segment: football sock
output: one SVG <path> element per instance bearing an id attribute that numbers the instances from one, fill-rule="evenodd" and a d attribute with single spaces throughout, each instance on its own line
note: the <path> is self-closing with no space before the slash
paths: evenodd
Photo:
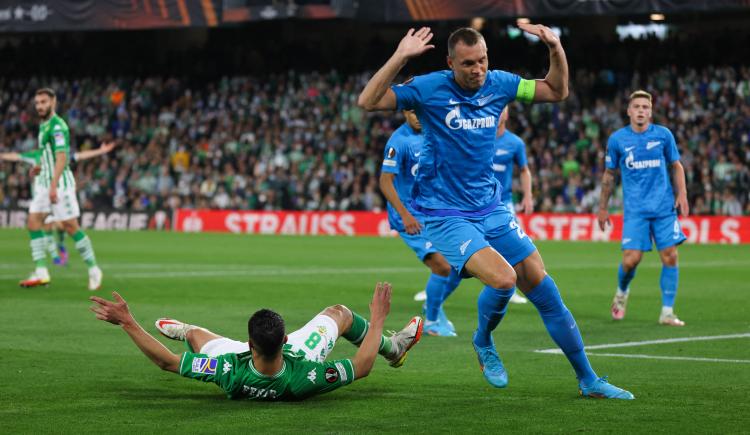
<path id="1" fill-rule="evenodd" d="M 352 311 L 352 324 L 348 331 L 342 334 L 342 337 L 359 347 L 367 333 L 369 326 L 369 322 L 364 318 L 358 314 Z M 379 349 L 379 355 L 388 356 L 392 350 L 392 343 L 390 339 L 381 335 L 381 341 Z"/>
<path id="2" fill-rule="evenodd" d="M 86 263 L 90 268 L 96 266 L 96 261 L 94 252 L 92 244 L 90 240 L 83 231 L 79 230 L 72 236 L 75 243 L 76 248 Z"/>
<path id="3" fill-rule="evenodd" d="M 660 284 L 662 295 L 662 305 L 665 307 L 673 307 L 676 296 L 678 284 L 678 266 L 669 266 L 663 265 L 660 278 Z"/>
<path id="4" fill-rule="evenodd" d="M 59 256 L 56 243 L 55 243 L 52 231 L 45 231 L 45 234 L 44 238 L 46 246 L 47 251 L 53 260 L 59 260 Z"/>
<path id="5" fill-rule="evenodd" d="M 622 263 L 620 264 L 618 270 L 618 289 L 624 292 L 628 292 L 630 283 L 634 277 L 636 272 L 636 267 L 627 272 L 624 271 Z"/>
<path id="6" fill-rule="evenodd" d="M 426 285 L 426 317 L 428 321 L 437 321 L 439 310 L 442 303 L 442 300 L 445 288 L 448 278 L 432 273 L 429 278 Z"/>
<path id="7" fill-rule="evenodd" d="M 451 267 L 451 272 L 447 279 L 443 293 L 441 303 L 445 302 L 458 286 L 462 280 L 460 273 L 455 270 L 455 269 Z"/>
<path id="8" fill-rule="evenodd" d="M 508 303 L 514 293 L 514 289 L 496 289 L 486 285 L 479 296 L 477 304 L 478 308 L 478 328 L 473 342 L 480 347 L 486 347 L 492 344 L 491 333 L 498 325 L 506 313 Z"/>
<path id="9" fill-rule="evenodd" d="M 64 250 L 64 247 L 65 231 L 58 229 L 56 230 L 57 242 L 61 250 Z"/>
<path id="10" fill-rule="evenodd" d="M 526 296 L 537 308 L 548 332 L 554 341 L 566 356 L 576 372 L 577 378 L 586 385 L 590 385 L 597 377 L 590 364 L 584 350 L 584 346 L 581 335 L 574 318 L 561 299 L 559 291 L 555 283 L 551 277 L 545 276 L 541 283 L 531 290 Z"/>
<path id="11" fill-rule="evenodd" d="M 45 235 L 43 231 L 39 230 L 40 231 L 29 231 L 30 237 L 30 243 L 32 258 L 37 268 L 46 268 L 46 240 Z"/>

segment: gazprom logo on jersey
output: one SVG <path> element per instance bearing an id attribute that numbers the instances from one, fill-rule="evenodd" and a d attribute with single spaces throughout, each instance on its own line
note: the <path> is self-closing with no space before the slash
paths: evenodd
<path id="1" fill-rule="evenodd" d="M 460 107 L 461 106 L 457 105 L 446 115 L 445 122 L 447 127 L 453 130 L 461 129 L 466 130 L 470 130 L 486 128 L 494 128 L 496 125 L 496 119 L 494 116 L 490 116 L 481 118 L 473 118 L 467 119 L 461 118 Z"/>
<path id="2" fill-rule="evenodd" d="M 635 161 L 634 156 L 632 152 L 630 152 L 625 160 L 625 164 L 628 169 L 638 170 L 654 168 L 657 168 L 661 166 L 661 160 L 659 159 L 645 160 Z"/>

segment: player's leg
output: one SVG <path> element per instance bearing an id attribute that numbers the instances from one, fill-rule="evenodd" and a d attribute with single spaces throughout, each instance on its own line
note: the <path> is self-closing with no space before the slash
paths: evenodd
<path id="1" fill-rule="evenodd" d="M 378 353 L 389 361 L 390 366 L 399 367 L 404 363 L 408 351 L 421 339 L 423 324 L 421 317 L 414 316 L 402 330 L 394 333 L 389 337 L 382 335 Z M 358 347 L 362 342 L 369 329 L 369 323 L 365 318 L 343 305 L 335 305 L 325 309 L 320 315 L 333 319 L 337 326 L 338 335 L 336 337 L 340 336 Z M 321 360 L 322 361 L 333 348 L 333 341 Z M 310 345 L 316 339 L 311 335 L 308 339 Z M 292 334 L 288 342 L 292 343 Z"/>
<path id="2" fill-rule="evenodd" d="M 47 256 L 45 234 L 43 230 L 44 219 L 49 212 L 49 199 L 45 202 L 40 193 L 36 191 L 30 207 L 27 225 L 29 231 L 31 255 L 35 265 L 35 269 L 28 278 L 18 283 L 23 287 L 32 287 L 49 284 L 50 278 L 47 267 L 46 254 Z"/>
<path id="3" fill-rule="evenodd" d="M 198 326 L 185 323 L 175 319 L 167 318 L 160 318 L 155 323 L 157 330 L 166 337 L 175 340 L 185 342 L 190 352 L 194 352 L 206 354 L 210 356 L 214 356 L 229 353 L 240 353 L 249 351 L 249 343 L 229 339 L 214 333 L 204 328 Z"/>
<path id="4" fill-rule="evenodd" d="M 48 254 L 53 260 L 53 264 L 58 265 L 62 265 L 61 261 L 54 238 L 52 228 L 53 230 L 53 217 L 49 214 L 45 219 L 43 226 L 45 244 L 45 248 Z"/>
<path id="5" fill-rule="evenodd" d="M 60 191 L 60 197 L 57 203 L 52 205 L 52 210 L 56 220 L 60 221 L 63 228 L 74 240 L 76 248 L 87 265 L 88 269 L 89 281 L 88 286 L 89 290 L 95 290 L 100 289 L 103 277 L 103 273 L 97 264 L 94 250 L 90 239 L 80 228 L 77 219 L 80 215 L 80 211 L 75 193 L 75 187 L 71 186 Z"/>
<path id="6" fill-rule="evenodd" d="M 522 296 L 522 292 L 518 292 L 514 291 L 511 297 L 509 302 L 515 304 L 525 304 L 529 301 L 524 297 Z M 506 202 L 505 205 L 507 209 L 513 217 L 516 223 L 520 225 L 516 213 L 515 205 L 512 201 Z"/>
<path id="7" fill-rule="evenodd" d="M 641 260 L 644 251 L 650 251 L 652 244 L 648 220 L 637 216 L 627 216 L 623 221 L 623 231 L 621 243 L 622 255 L 622 261 L 618 268 L 618 282 L 616 291 L 611 306 L 611 315 L 614 320 L 622 320 L 625 316 L 629 292 L 629 285 L 635 276 L 637 267 Z"/>
<path id="8" fill-rule="evenodd" d="M 660 279 L 660 285 L 662 296 L 662 308 L 659 320 L 660 324 L 671 326 L 683 326 L 686 324 L 674 314 L 674 304 L 677 292 L 679 275 L 677 246 L 686 240 L 686 237 L 682 231 L 676 215 L 663 218 L 659 218 L 652 220 L 652 231 L 660 257 L 662 263 L 662 267 Z"/>
<path id="9" fill-rule="evenodd" d="M 428 335 L 439 336 L 456 336 L 454 326 L 447 317 L 442 306 L 444 301 L 453 291 L 458 284 L 455 279 L 451 280 L 452 268 L 445 258 L 438 251 L 434 251 L 427 254 L 424 258 L 423 262 L 430 269 L 432 273 L 428 281 L 426 288 L 427 295 L 425 305 L 425 331 Z"/>

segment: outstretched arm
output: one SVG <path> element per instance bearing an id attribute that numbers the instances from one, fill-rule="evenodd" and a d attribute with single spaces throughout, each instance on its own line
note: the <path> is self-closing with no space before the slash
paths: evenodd
<path id="1" fill-rule="evenodd" d="M 681 161 L 675 161 L 672 165 L 672 177 L 675 193 L 675 207 L 679 209 L 679 213 L 684 217 L 689 216 L 689 206 L 687 198 L 686 183 L 684 168 L 680 162 Z"/>
<path id="2" fill-rule="evenodd" d="M 535 81 L 536 86 L 533 101 L 536 102 L 558 102 L 567 98 L 568 94 L 568 67 L 566 55 L 560 41 L 550 28 L 542 25 L 524 24 L 520 24 L 519 28 L 524 31 L 540 38 L 547 46 L 549 50 L 549 57 L 550 63 L 548 73 L 544 79 Z"/>
<path id="3" fill-rule="evenodd" d="M 532 185 L 532 179 L 530 170 L 528 166 L 524 166 L 521 170 L 519 175 L 521 183 L 523 195 L 522 204 L 522 209 L 524 214 L 529 214 L 533 213 L 534 203 L 533 204 Z"/>
<path id="4" fill-rule="evenodd" d="M 144 354 L 163 370 L 179 373 L 180 356 L 173 353 L 157 340 L 143 329 L 133 317 L 129 310 L 127 303 L 117 292 L 113 292 L 114 302 L 95 296 L 90 297 L 90 300 L 98 304 L 90 308 L 96 315 L 97 319 L 121 326 L 124 331 L 129 335 L 132 340 Z"/>
<path id="5" fill-rule="evenodd" d="M 384 110 L 395 110 L 397 106 L 396 95 L 389 87 L 396 76 L 409 59 L 418 56 L 435 46 L 427 43 L 434 37 L 429 27 L 423 27 L 415 32 L 413 28 L 408 31 L 405 37 L 401 40 L 397 49 L 389 59 L 375 74 L 368 82 L 358 98 L 358 105 L 367 111 Z"/>
<path id="6" fill-rule="evenodd" d="M 17 162 L 22 161 L 21 157 L 19 153 L 11 152 L 9 153 L 0 153 L 0 160 L 2 160 L 12 162 Z"/>
<path id="7" fill-rule="evenodd" d="M 607 224 L 611 224 L 610 220 L 609 220 L 608 205 L 610 197 L 614 189 L 615 183 L 615 173 L 613 169 L 606 168 L 602 178 L 598 212 L 597 214 L 599 226 L 603 232 Z"/>
<path id="8" fill-rule="evenodd" d="M 421 225 L 408 210 L 401 201 L 394 186 L 394 182 L 395 174 L 386 172 L 382 172 L 379 179 L 379 185 L 382 192 L 387 200 L 396 210 L 399 214 L 404 224 L 405 229 L 408 234 L 418 234 L 421 230 Z"/>
<path id="9" fill-rule="evenodd" d="M 390 309 L 391 293 L 392 285 L 386 282 L 384 283 L 377 283 L 372 300 L 370 304 L 370 325 L 367 333 L 352 361 L 356 378 L 359 379 L 367 376 L 370 372 L 377 356 L 381 340 L 384 323 Z"/>
<path id="10" fill-rule="evenodd" d="M 116 145 L 115 142 L 110 141 L 104 143 L 97 149 L 78 152 L 75 153 L 75 160 L 80 161 L 89 159 L 108 153 L 114 149 Z"/>

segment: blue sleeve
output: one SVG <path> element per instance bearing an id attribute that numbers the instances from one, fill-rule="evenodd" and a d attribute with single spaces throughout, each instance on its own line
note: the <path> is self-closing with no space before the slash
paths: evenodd
<path id="1" fill-rule="evenodd" d="M 680 154 L 678 149 L 676 143 L 675 139 L 672 133 L 668 129 L 664 129 L 667 135 L 667 143 L 664 149 L 666 162 L 670 164 L 680 160 Z"/>
<path id="2" fill-rule="evenodd" d="M 381 168 L 381 172 L 387 173 L 398 174 L 399 172 L 399 159 L 401 158 L 401 154 L 399 144 L 400 142 L 398 138 L 400 130 L 396 129 L 386 144 L 384 151 L 384 159 Z"/>
<path id="3" fill-rule="evenodd" d="M 514 157 L 515 164 L 520 168 L 526 167 L 528 164 L 525 146 L 524 142 L 518 137 L 518 140 Z"/>
<path id="4" fill-rule="evenodd" d="M 617 169 L 619 166 L 620 154 L 619 145 L 614 135 L 611 135 L 608 141 L 606 154 L 605 161 L 605 167 L 608 169 Z"/>
<path id="5" fill-rule="evenodd" d="M 397 102 L 397 110 L 414 110 L 422 104 L 424 94 L 426 96 L 425 88 L 429 81 L 429 76 L 417 76 L 401 84 L 393 85 L 391 87 L 396 96 Z"/>
<path id="6" fill-rule="evenodd" d="M 515 74 L 500 70 L 494 70 L 490 72 L 493 78 L 493 89 L 499 93 L 508 97 L 509 101 L 515 100 L 518 94 L 519 85 L 521 81 L 521 77 Z"/>

